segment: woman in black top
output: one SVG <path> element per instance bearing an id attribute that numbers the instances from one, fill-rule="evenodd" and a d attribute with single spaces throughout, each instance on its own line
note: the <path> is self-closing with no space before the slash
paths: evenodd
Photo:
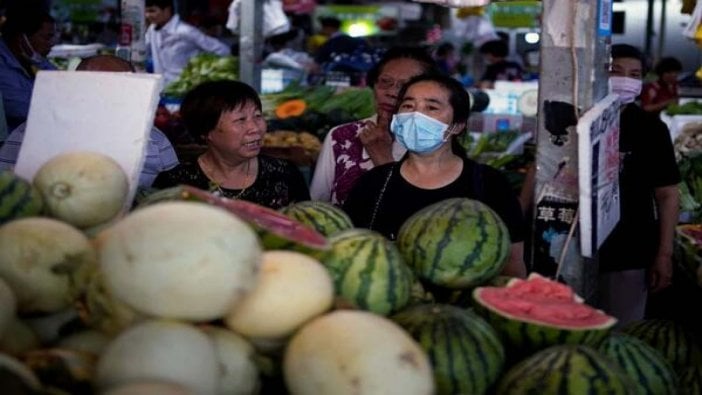
<path id="1" fill-rule="evenodd" d="M 159 174 L 154 183 L 155 188 L 164 188 L 185 183 L 229 198 L 246 200 L 275 209 L 286 206 L 291 203 L 310 199 L 308 188 L 300 171 L 292 164 L 286 161 L 259 155 L 266 127 L 259 96 L 253 88 L 239 81 L 214 81 L 201 84 L 191 90 L 185 97 L 181 106 L 181 115 L 188 131 L 206 142 L 207 150 L 192 163 L 183 163 L 168 171 Z"/>
<path id="2" fill-rule="evenodd" d="M 523 219 L 519 204 L 506 179 L 497 170 L 470 160 L 454 138 L 465 130 L 470 109 L 470 99 L 464 88 L 454 79 L 441 75 L 422 75 L 409 80 L 399 94 L 399 106 L 391 124 L 391 130 L 397 139 L 407 147 L 408 154 L 398 162 L 377 167 L 363 175 L 350 194 L 344 207 L 356 226 L 373 229 L 391 239 L 395 238 L 399 229 L 406 219 L 424 207 L 448 198 L 465 197 L 480 200 L 495 210 L 508 227 L 512 243 L 510 261 L 503 274 L 523 277 L 526 272 L 523 260 Z"/>

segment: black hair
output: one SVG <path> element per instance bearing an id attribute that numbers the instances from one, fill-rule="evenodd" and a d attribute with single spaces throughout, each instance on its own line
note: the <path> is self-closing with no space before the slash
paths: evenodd
<path id="1" fill-rule="evenodd" d="M 262 104 L 258 93 L 250 86 L 240 81 L 226 80 L 220 80 L 201 83 L 189 91 L 185 96 L 180 108 L 180 112 L 185 126 L 189 133 L 199 139 L 203 139 L 212 130 L 216 127 L 222 114 L 241 107 L 249 103 L 255 104 L 258 109 L 262 110 Z"/>
<path id="2" fill-rule="evenodd" d="M 482 54 L 490 54 L 496 57 L 500 57 L 502 58 L 507 56 L 509 52 L 509 49 L 507 44 L 504 40 L 498 39 L 496 40 L 492 40 L 485 43 L 480 46 L 479 51 Z"/>
<path id="3" fill-rule="evenodd" d="M 665 57 L 660 60 L 656 65 L 654 69 L 655 73 L 660 77 L 667 72 L 678 72 L 682 71 L 682 66 L 681 62 L 677 59 L 673 57 Z"/>
<path id="4" fill-rule="evenodd" d="M 368 72 L 366 76 L 367 83 L 370 87 L 374 86 L 384 66 L 391 61 L 399 59 L 409 59 L 418 62 L 424 69 L 424 73 L 439 73 L 439 69 L 431 55 L 424 49 L 420 47 L 402 46 L 397 46 L 389 49 L 385 52 L 379 62 L 372 67 Z"/>
<path id="5" fill-rule="evenodd" d="M 455 50 L 455 48 L 453 44 L 449 42 L 445 42 L 443 43 L 437 47 L 436 51 L 436 55 L 439 56 L 444 56 L 451 52 L 451 51 Z"/>
<path id="6" fill-rule="evenodd" d="M 37 32 L 42 28 L 43 24 L 49 22 L 53 23 L 56 20 L 47 11 L 38 6 L 36 1 L 30 1 L 21 3 L 17 2 L 9 4 L 5 12 L 6 21 L 2 26 L 2 35 L 6 37 L 14 37 L 22 34 L 31 35 Z"/>
<path id="7" fill-rule="evenodd" d="M 644 62 L 644 58 L 642 52 L 637 48 L 631 45 L 627 44 L 616 44 L 611 46 L 611 55 L 612 59 L 625 58 L 631 58 L 639 60 L 643 66 Z"/>
<path id="8" fill-rule="evenodd" d="M 403 98 L 410 86 L 422 82 L 434 82 L 449 91 L 449 103 L 453 110 L 453 118 L 452 123 L 456 124 L 465 123 L 467 125 L 470 113 L 471 103 L 470 96 L 462 84 L 455 79 L 442 73 L 426 73 L 412 78 L 399 90 L 397 105 L 395 112 L 397 114 Z M 455 138 L 451 138 L 451 143 L 452 151 L 457 155 L 463 157 L 468 156 L 465 150 Z"/>
<path id="9" fill-rule="evenodd" d="M 330 27 L 335 29 L 339 29 L 341 25 L 341 21 L 337 18 L 335 17 L 328 16 L 324 17 L 319 17 L 319 22 L 322 27 Z"/>
<path id="10" fill-rule="evenodd" d="M 174 10 L 174 1 L 172 0 L 145 0 L 145 7 L 157 7 L 163 9 L 167 8 L 171 8 L 171 10 Z"/>

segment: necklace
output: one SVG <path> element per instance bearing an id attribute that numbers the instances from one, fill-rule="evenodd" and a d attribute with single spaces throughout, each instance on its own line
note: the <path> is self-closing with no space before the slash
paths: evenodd
<path id="1" fill-rule="evenodd" d="M 207 166 L 204 159 L 201 157 L 197 159 L 203 172 L 208 180 L 208 191 L 216 196 L 225 197 L 225 194 L 221 186 L 222 183 L 217 181 L 214 176 L 214 170 L 211 166 Z M 248 186 L 244 186 L 238 193 L 230 198 L 236 200 L 243 196 L 246 191 L 248 190 Z M 246 164 L 246 169 L 244 181 L 244 185 L 248 184 L 250 167 L 250 160 L 248 160 Z"/>

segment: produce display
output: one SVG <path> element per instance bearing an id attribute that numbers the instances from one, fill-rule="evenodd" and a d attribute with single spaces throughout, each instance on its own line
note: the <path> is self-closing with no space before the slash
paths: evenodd
<path id="1" fill-rule="evenodd" d="M 679 104 L 675 103 L 669 105 L 665 111 L 669 116 L 678 115 L 702 115 L 702 102 L 694 101 L 690 101 L 683 104 Z"/>
<path id="2" fill-rule="evenodd" d="M 335 234 L 330 238 L 331 248 L 321 259 L 333 277 L 337 294 L 354 306 L 382 315 L 386 315 L 397 311 L 404 307 L 409 301 L 413 280 L 413 276 L 409 268 L 403 261 L 401 256 L 395 245 L 378 233 L 363 229 L 349 229 Z"/>
<path id="3" fill-rule="evenodd" d="M 681 211 L 689 215 L 688 221 L 694 223 L 702 223 L 702 123 L 687 123 L 674 142 L 674 147 L 675 153 L 682 179 L 682 181 L 679 185 L 681 205 Z"/>
<path id="4" fill-rule="evenodd" d="M 479 201 L 462 198 L 453 198 L 431 205 L 410 216 L 398 232 L 397 245 L 405 261 L 417 274 L 419 278 L 440 286 L 450 288 L 471 288 L 497 276 L 506 263 L 510 247 L 509 234 L 505 224 L 491 208 Z"/>
<path id="5" fill-rule="evenodd" d="M 540 351 L 511 368 L 501 379 L 498 386 L 497 393 L 506 395 L 535 394 L 636 394 L 632 379 L 611 360 L 588 346 L 576 345 L 559 345 Z"/>
<path id="6" fill-rule="evenodd" d="M 625 327 L 623 331 L 628 334 L 643 341 L 657 350 L 662 353 L 663 357 L 670 363 L 677 372 L 679 372 L 688 367 L 702 364 L 702 350 L 697 342 L 696 336 L 685 328 L 675 322 L 666 320 L 655 319 L 636 322 Z"/>
<path id="7" fill-rule="evenodd" d="M 676 257 L 680 267 L 683 269 L 683 273 L 687 274 L 698 286 L 702 287 L 702 225 L 698 224 L 685 224 L 676 226 Z"/>
<path id="8" fill-rule="evenodd" d="M 500 376 L 505 362 L 504 349 L 497 334 L 487 322 L 469 310 L 449 305 L 433 304 L 420 304 L 408 308 L 390 318 L 409 332 L 428 354 L 434 369 L 434 377 L 438 395 L 465 394 L 484 395 Z"/>
<path id="9" fill-rule="evenodd" d="M 26 393 L 53 394 L 422 394 L 640 394 L 700 394 L 702 363 L 699 335 L 677 323 L 662 320 L 640 321 L 624 328 L 625 334 L 610 332 L 615 320 L 584 303 L 568 286 L 546 278 L 508 279 L 500 275 L 510 245 L 504 227 L 487 208 L 469 199 L 446 200 L 404 225 L 405 233 L 395 244 L 371 230 L 354 228 L 342 212 L 327 204 L 305 201 L 277 211 L 246 202 L 226 199 L 192 187 L 181 186 L 143 197 L 131 210 L 83 230 L 48 210 L 24 217 L 6 217 L 0 228 L 0 391 L 13 386 Z M 26 193 L 35 182 L 11 180 L 5 183 Z M 62 177 L 71 174 L 71 168 L 57 172 Z"/>
<path id="10" fill-rule="evenodd" d="M 33 216 L 40 214 L 43 207 L 43 201 L 39 192 L 31 183 L 14 174 L 11 170 L 2 170 L 0 173 L 0 225 L 8 221 L 22 217 Z"/>
<path id="11" fill-rule="evenodd" d="M 583 303 L 581 299 L 567 286 L 548 279 L 534 273 L 527 280 L 513 279 L 505 287 L 479 287 L 474 290 L 473 295 L 476 302 L 485 312 L 488 320 L 501 336 L 509 351 L 516 353 L 530 353 L 556 344 L 582 344 L 596 347 L 608 334 L 616 322 L 616 319 Z"/>
<path id="12" fill-rule="evenodd" d="M 191 58 L 177 79 L 166 86 L 163 92 L 164 96 L 182 97 L 191 89 L 202 82 L 220 80 L 239 80 L 239 61 L 237 57 L 231 56 L 224 56 L 208 53 L 201 53 Z"/>
<path id="13" fill-rule="evenodd" d="M 353 228 L 353 224 L 351 220 L 345 212 L 337 207 L 329 203 L 320 201 L 308 201 L 295 203 L 281 209 L 280 211 L 284 214 L 301 223 L 311 226 L 323 235 L 328 237 L 340 231 Z"/>
<path id="14" fill-rule="evenodd" d="M 667 394 L 671 395 L 676 394 L 676 388 L 677 380 L 676 373 L 660 352 L 638 339 L 631 336 L 619 333 L 613 333 L 600 346 L 600 351 L 618 364 L 634 381 L 638 387 L 636 394 Z"/>

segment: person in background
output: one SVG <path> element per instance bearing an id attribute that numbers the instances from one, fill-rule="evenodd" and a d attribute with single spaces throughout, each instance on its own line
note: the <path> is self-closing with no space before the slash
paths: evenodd
<path id="1" fill-rule="evenodd" d="M 455 48 L 453 44 L 449 42 L 445 42 L 438 46 L 435 53 L 435 58 L 438 68 L 443 72 L 448 75 L 452 76 L 457 73 L 458 57 L 457 57 Z"/>
<path id="2" fill-rule="evenodd" d="M 406 153 L 405 148 L 395 140 L 389 131 L 389 124 L 396 105 L 398 92 L 404 83 L 412 77 L 427 72 L 437 72 L 436 64 L 430 55 L 423 49 L 416 47 L 394 47 L 385 52 L 382 58 L 368 74 L 367 81 L 374 91 L 376 114 L 369 118 L 337 126 L 331 129 L 325 137 L 315 169 L 310 188 L 312 199 L 330 202 L 339 206 L 343 204 L 350 191 L 362 174 L 375 166 L 398 160 Z"/>
<path id="3" fill-rule="evenodd" d="M 624 44 L 612 45 L 612 60 L 609 83 L 612 92 L 619 94 L 621 102 L 619 149 L 620 161 L 619 188 L 620 221 L 599 249 L 599 268 L 598 291 L 599 307 L 619 320 L 619 326 L 643 318 L 649 291 L 656 292 L 663 290 L 671 284 L 673 268 L 672 262 L 674 229 L 678 219 L 679 195 L 677 185 L 681 179 L 674 155 L 673 147 L 668 129 L 658 117 L 641 109 L 634 101 L 641 91 L 644 61 L 641 53 L 637 48 Z"/>
<path id="4" fill-rule="evenodd" d="M 660 60 L 655 67 L 654 70 L 658 78 L 656 81 L 644 84 L 642 89 L 641 100 L 641 106 L 645 111 L 658 114 L 670 105 L 678 103 L 678 76 L 682 69 L 682 64 L 676 58 L 668 57 Z"/>
<path id="5" fill-rule="evenodd" d="M 359 48 L 365 45 L 365 41 L 361 39 L 352 37 L 340 31 L 341 21 L 334 17 L 321 17 L 319 21 L 321 25 L 321 34 L 328 38 L 315 53 L 315 62 L 320 66 L 332 61 L 334 54 L 343 54 L 341 53 L 351 54 Z"/>
<path id="6" fill-rule="evenodd" d="M 154 126 L 150 132 L 146 148 L 144 164 L 138 183 L 139 187 L 146 188 L 151 186 L 158 173 L 174 168 L 179 162 L 173 147 L 165 135 Z M 75 71 L 131 72 L 135 72 L 133 66 L 127 61 L 112 55 L 98 55 L 82 59 Z M 26 130 L 26 122 L 13 129 L 6 142 L 0 149 L 0 170 L 11 170 L 16 163 Z"/>
<path id="7" fill-rule="evenodd" d="M 179 110 L 187 130 L 206 144 L 206 151 L 190 163 L 182 163 L 173 169 L 159 174 L 153 185 L 157 188 L 166 188 L 182 184 L 190 185 L 228 198 L 247 200 L 276 210 L 292 203 L 311 199 L 303 176 L 297 167 L 285 160 L 259 155 L 267 125 L 262 113 L 262 104 L 256 91 L 247 84 L 237 81 L 218 80 L 200 84 L 187 93 Z"/>
<path id="8" fill-rule="evenodd" d="M 505 177 L 495 169 L 468 159 L 465 151 L 455 138 L 466 131 L 470 110 L 470 97 L 460 82 L 444 74 L 425 74 L 413 78 L 406 83 L 400 92 L 398 109 L 392 118 L 391 131 L 407 150 L 407 154 L 399 161 L 379 166 L 362 175 L 343 206 L 356 227 L 373 229 L 391 240 L 395 239 L 402 224 L 412 215 L 423 208 L 446 199 L 463 197 L 479 200 L 493 209 L 507 225 L 512 243 L 509 261 L 502 273 L 525 278 L 526 270 L 523 260 L 523 218 L 517 198 Z"/>
<path id="9" fill-rule="evenodd" d="M 153 61 L 154 73 L 163 74 L 165 85 L 177 79 L 180 74 L 191 58 L 201 53 L 212 53 L 223 56 L 230 54 L 230 49 L 227 45 L 212 37 L 208 36 L 198 29 L 180 19 L 179 15 L 174 13 L 173 0 L 145 0 L 145 16 L 149 26 L 146 33 L 146 44 Z"/>
<path id="10" fill-rule="evenodd" d="M 508 81 L 521 81 L 523 78 L 523 69 L 518 63 L 506 60 L 509 51 L 507 43 L 501 39 L 497 39 L 489 41 L 480 46 L 479 51 L 483 56 L 486 63 L 487 67 L 480 79 L 479 86 L 482 89 L 493 89 L 495 81 L 501 80 Z"/>
<path id="11" fill-rule="evenodd" d="M 298 30 L 293 29 L 288 32 L 275 35 L 267 39 L 267 41 L 271 48 L 271 52 L 266 56 L 263 62 L 264 67 L 280 68 L 296 70 L 303 72 L 311 72 L 316 69 L 314 59 L 305 52 L 297 51 L 288 47 L 288 43 L 298 35 Z"/>
<path id="12" fill-rule="evenodd" d="M 2 34 L 0 38 L 0 90 L 6 118 L 7 130 L 12 130 L 27 120 L 36 72 L 40 70 L 55 70 L 56 68 L 46 57 L 57 40 L 57 34 L 54 18 L 33 2 L 15 2 L 6 9 L 6 21 L 2 26 Z"/>

